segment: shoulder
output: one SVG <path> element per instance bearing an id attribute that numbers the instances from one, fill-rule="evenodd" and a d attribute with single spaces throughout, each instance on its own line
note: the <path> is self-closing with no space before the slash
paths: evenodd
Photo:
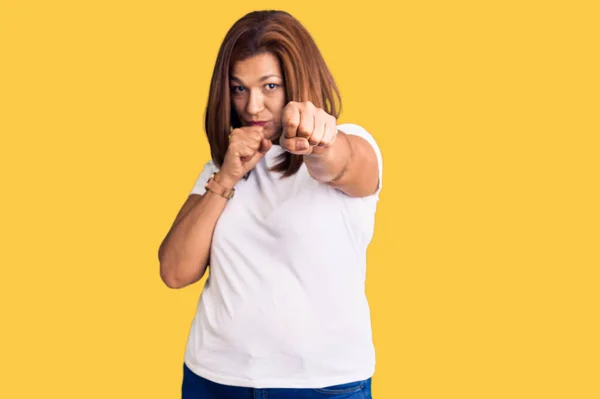
<path id="1" fill-rule="evenodd" d="M 369 142 L 373 146 L 379 148 L 374 136 L 366 129 L 362 126 L 358 124 L 352 123 L 343 123 L 337 125 L 337 129 L 342 132 L 349 135 L 354 135 L 359 136 L 363 138 Z"/>

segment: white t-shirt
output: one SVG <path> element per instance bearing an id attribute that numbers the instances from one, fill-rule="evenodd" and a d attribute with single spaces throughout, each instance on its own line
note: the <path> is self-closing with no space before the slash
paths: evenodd
<path id="1" fill-rule="evenodd" d="M 382 157 L 378 145 L 366 130 L 356 124 L 341 124 L 338 129 L 348 134 L 362 136 L 374 147 L 378 160 L 380 184 L 376 194 L 362 198 L 353 198 L 313 179 L 303 164 L 297 174 L 281 180 L 280 173 L 269 171 L 283 150 L 274 145 L 252 171 L 247 180 L 242 179 L 235 187 L 235 195 L 227 204 L 215 227 L 210 256 L 210 273 L 200 297 L 188 340 L 185 355 L 185 363 L 196 374 L 220 384 L 258 388 L 286 387 L 299 388 L 316 388 L 370 378 L 375 371 L 375 353 L 371 332 L 370 311 L 365 292 L 366 252 L 373 235 L 375 214 L 382 180 Z M 191 193 L 204 194 L 206 181 L 216 169 L 210 160 L 200 174 Z"/>

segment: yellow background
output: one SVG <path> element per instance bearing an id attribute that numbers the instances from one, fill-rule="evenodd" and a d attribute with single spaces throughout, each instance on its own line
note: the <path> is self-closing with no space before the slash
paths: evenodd
<path id="1" fill-rule="evenodd" d="M 135 1 L 0 1 L 1 288 L 0 398 L 177 398 L 180 394 L 184 346 L 203 282 L 182 290 L 168 290 L 159 279 L 157 249 L 209 154 L 202 123 L 210 76 L 221 39 L 235 20 L 253 9 L 282 8 L 294 14 L 313 34 L 340 87 L 345 105 L 340 121 L 363 124 L 377 139 L 384 155 L 384 183 L 373 243 L 369 250 L 368 290 L 378 362 L 372 390 L 375 398 L 600 398 L 599 295 L 600 238 L 599 157 L 600 112 L 599 13 L 593 2 L 433 1 L 345 3 L 341 1 L 257 2 Z"/>

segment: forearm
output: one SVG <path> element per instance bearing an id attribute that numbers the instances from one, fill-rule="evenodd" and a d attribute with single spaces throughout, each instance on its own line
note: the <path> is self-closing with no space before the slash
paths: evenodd
<path id="1" fill-rule="evenodd" d="M 201 198 L 171 229 L 161 246 L 159 256 L 161 277 L 167 286 L 174 288 L 181 288 L 200 280 L 205 273 L 209 258 L 213 232 L 217 222 L 228 200 L 208 190 Z"/>
<path id="2" fill-rule="evenodd" d="M 307 167 L 309 174 L 316 180 L 323 183 L 333 184 L 343 178 L 351 164 L 353 159 L 353 151 L 352 144 L 348 136 L 342 132 L 338 132 L 335 142 L 332 146 L 323 150 L 320 149 L 314 150 L 313 154 L 304 155 L 304 161 Z"/>

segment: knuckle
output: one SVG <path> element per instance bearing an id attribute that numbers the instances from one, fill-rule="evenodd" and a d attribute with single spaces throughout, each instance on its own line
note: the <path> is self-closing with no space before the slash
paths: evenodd
<path id="1" fill-rule="evenodd" d="M 308 128 L 306 124 L 300 124 L 298 128 L 298 133 L 303 134 L 301 135 L 306 135 L 310 134 L 309 128 Z"/>
<path id="2" fill-rule="evenodd" d="M 299 122 L 297 119 L 293 118 L 289 118 L 285 121 L 285 125 L 292 128 L 297 127 L 299 126 Z"/>
<path id="3" fill-rule="evenodd" d="M 291 103 L 293 102 L 290 103 L 289 102 L 285 108 L 285 113 L 288 115 L 296 113 L 298 108 L 295 103 Z"/>
<path id="4" fill-rule="evenodd" d="M 314 136 L 312 136 L 308 138 L 309 143 L 313 145 L 315 145 L 321 142 L 321 140 L 320 140 L 316 137 Z"/>
<path id="5" fill-rule="evenodd" d="M 295 102 L 293 101 L 289 101 L 284 108 L 284 114 L 289 115 L 289 114 L 294 112 L 297 108 L 297 106 Z"/>

